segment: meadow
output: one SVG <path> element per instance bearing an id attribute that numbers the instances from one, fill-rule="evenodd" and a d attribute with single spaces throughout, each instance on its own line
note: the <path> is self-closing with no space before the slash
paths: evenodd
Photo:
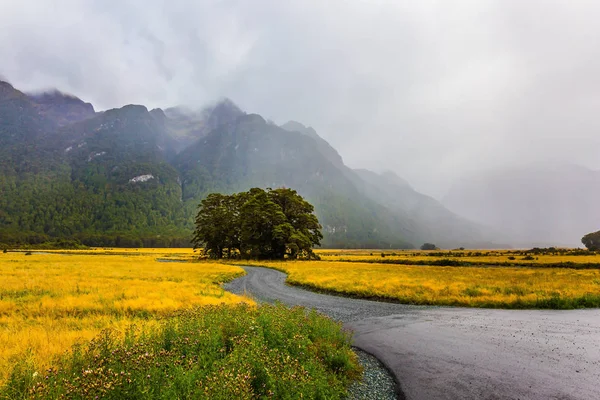
<path id="1" fill-rule="evenodd" d="M 120 248 L 121 253 L 130 255 L 107 255 L 105 251 L 96 251 L 97 255 L 81 254 L 35 254 L 27 255 L 23 252 L 0 253 L 0 378 L 0 382 L 4 381 L 15 360 L 27 357 L 41 369 L 48 366 L 54 356 L 70 349 L 73 344 L 91 339 L 107 327 L 123 332 L 131 324 L 155 324 L 156 320 L 180 309 L 203 305 L 234 304 L 253 301 L 224 291 L 218 284 L 242 275 L 244 271 L 237 267 L 214 263 L 203 264 L 156 262 L 157 255 L 183 254 L 166 251 L 124 251 Z"/>
<path id="2" fill-rule="evenodd" d="M 220 284 L 245 273 L 238 265 L 261 265 L 287 272 L 288 283 L 335 294 L 412 304 L 502 308 L 536 308 L 559 309 L 600 307 L 600 255 L 581 251 L 440 251 L 316 250 L 323 261 L 294 261 L 278 262 L 235 260 L 224 261 L 198 260 L 200 253 L 191 249 L 99 249 L 0 253 L 0 398 L 88 398 L 92 395 L 109 398 L 129 397 L 150 398 L 236 398 L 318 396 L 341 398 L 348 383 L 361 373 L 349 345 L 350 339 L 338 324 L 324 317 L 281 306 L 257 306 L 251 298 L 237 296 L 223 290 Z"/>
<path id="3" fill-rule="evenodd" d="M 532 250 L 451 250 L 429 251 L 407 250 L 319 250 L 315 252 L 325 261 L 363 262 L 406 265 L 470 266 L 513 266 L 575 268 L 600 268 L 600 254 L 576 249 L 534 249 Z"/>
<path id="4" fill-rule="evenodd" d="M 258 305 L 251 299 L 224 291 L 220 284 L 245 274 L 240 267 L 212 262 L 192 263 L 197 257 L 192 249 L 91 249 L 74 251 L 29 251 L 0 253 L 0 372 L 0 399 L 53 398 L 204 398 L 208 399 L 301 398 L 342 398 L 350 382 L 360 377 L 361 368 L 350 346 L 350 337 L 339 324 L 323 316 L 298 308 Z"/>
<path id="5" fill-rule="evenodd" d="M 567 309 L 591 307 L 600 307 L 600 269 L 548 268 L 543 267 L 441 266 L 390 264 L 352 260 L 351 262 L 336 261 L 239 262 L 240 265 L 262 265 L 288 273 L 287 283 L 321 291 L 351 296 L 419 305 L 437 305 L 470 307 Z M 374 257 L 368 255 L 360 257 Z"/>

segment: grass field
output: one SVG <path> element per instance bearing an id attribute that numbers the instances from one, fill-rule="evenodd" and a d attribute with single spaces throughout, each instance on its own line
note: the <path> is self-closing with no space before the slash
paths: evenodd
<path id="1" fill-rule="evenodd" d="M 289 274 L 287 282 L 291 284 L 348 295 L 366 298 L 377 298 L 410 304 L 502 308 L 537 308 L 566 309 L 586 307 L 600 307 L 600 269 L 593 269 L 506 267 L 459 267 L 396 265 L 378 263 L 321 261 L 295 261 L 289 262 L 239 262 L 248 265 L 263 265 L 284 271 Z"/>
<path id="2" fill-rule="evenodd" d="M 316 253 L 325 261 L 365 262 L 406 265 L 470 266 L 519 266 L 542 267 L 587 268 L 600 268 L 600 254 L 578 250 L 558 250 L 554 252 L 536 252 L 516 250 L 500 250 L 492 251 L 470 250 L 436 251 L 394 250 L 317 250 Z"/>
<path id="3" fill-rule="evenodd" d="M 123 336 L 107 330 L 87 344 L 78 347 L 55 362 L 53 367 L 39 373 L 24 360 L 16 363 L 13 373 L 4 388 L 0 388 L 0 399 L 60 399 L 64 398 L 87 399 L 197 399 L 218 400 L 239 399 L 244 400 L 273 398 L 280 399 L 344 399 L 348 383 L 361 376 L 361 368 L 351 348 L 348 334 L 342 330 L 341 325 L 315 312 L 308 313 L 302 308 L 290 308 L 280 305 L 272 306 L 222 305 L 187 309 L 157 322 L 151 329 L 129 329 Z"/>
<path id="4" fill-rule="evenodd" d="M 238 267 L 212 263 L 203 264 L 156 262 L 157 255 L 192 254 L 191 250 L 176 249 L 177 253 L 164 249 L 139 251 L 118 249 L 120 253 L 131 255 L 104 255 L 99 250 L 97 255 L 73 254 L 50 254 L 0 253 L 0 378 L 0 382 L 5 380 L 14 360 L 28 357 L 41 368 L 49 364 L 53 356 L 69 349 L 76 342 L 89 340 L 105 328 L 113 328 L 122 331 L 132 323 L 151 325 L 159 318 L 181 309 L 195 306 L 225 303 L 232 304 L 250 300 L 225 292 L 217 283 L 242 275 L 243 271 Z"/>
<path id="5" fill-rule="evenodd" d="M 26 397 L 51 398 L 70 393 L 86 399 L 90 388 L 100 389 L 104 385 L 120 385 L 110 396 L 137 395 L 148 390 L 157 390 L 166 396 L 188 394 L 198 398 L 251 397 L 258 393 L 268 396 L 284 388 L 278 384 L 288 374 L 298 379 L 309 371 L 313 380 L 298 380 L 293 393 L 309 393 L 314 387 L 330 399 L 342 394 L 347 382 L 357 376 L 358 367 L 348 346 L 348 339 L 333 322 L 313 316 L 306 320 L 304 311 L 291 311 L 286 308 L 255 307 L 252 300 L 225 292 L 219 284 L 244 273 L 237 265 L 264 265 L 288 272 L 288 283 L 347 295 L 417 304 L 504 308 L 544 308 L 563 309 L 600 306 L 600 256 L 579 251 L 565 251 L 534 253 L 519 251 L 462 251 L 440 252 L 361 250 L 318 250 L 324 261 L 299 261 L 277 262 L 233 261 L 224 264 L 209 261 L 195 262 L 200 254 L 190 249 L 92 249 L 86 250 L 0 253 L 0 383 L 9 382 L 0 398 L 12 398 L 28 392 Z M 189 364 L 186 368 L 164 369 L 146 377 L 138 367 L 140 348 L 155 364 L 166 365 L 187 354 L 189 348 L 180 341 L 181 336 L 195 343 L 207 340 L 215 346 L 195 349 L 207 353 L 202 366 Z M 99 372 L 94 369 L 101 348 L 124 352 L 125 358 L 116 358 L 106 352 L 102 364 L 110 367 Z M 106 374 L 121 367 L 136 370 L 135 379 L 110 376 Z M 224 350 L 229 358 L 221 364 L 223 374 L 207 367 L 217 361 Z M 48 379 L 52 384 L 42 383 L 43 368 L 60 364 L 60 373 L 53 369 Z M 262 365 L 280 365 L 281 371 L 273 369 L 273 375 L 257 376 Z M 206 383 L 206 391 L 199 392 L 190 380 L 192 376 Z M 206 331 L 194 331 L 202 314 L 212 325 L 203 327 Z M 173 339 L 180 345 L 175 353 L 162 351 Z M 431 266 L 440 260 L 459 261 L 449 266 Z M 240 365 L 245 365 L 246 376 L 232 372 Z M 292 334 L 296 326 L 307 328 L 300 336 Z M 162 384 L 175 376 L 179 377 L 175 386 Z M 257 327 L 258 331 L 244 332 L 248 326 Z M 296 345 L 303 349 L 301 355 L 293 352 Z M 138 326 L 136 334 L 132 336 L 132 324 Z M 78 352 L 67 352 L 77 343 Z M 107 328 L 112 332 L 97 336 Z M 29 391 L 35 385 L 38 394 Z"/>

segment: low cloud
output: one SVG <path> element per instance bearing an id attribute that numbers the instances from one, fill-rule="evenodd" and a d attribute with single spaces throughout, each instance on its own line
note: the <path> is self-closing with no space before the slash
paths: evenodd
<path id="1" fill-rule="evenodd" d="M 195 108 L 221 97 L 230 97 L 246 110 L 259 113 L 281 124 L 292 118 L 312 126 L 338 149 L 349 165 L 379 170 L 392 169 L 423 191 L 441 197 L 454 179 L 483 169 L 547 159 L 578 163 L 599 169 L 600 121 L 596 116 L 600 103 L 600 45 L 599 4 L 595 2 L 499 1 L 315 1 L 286 2 L 259 0 L 253 1 L 53 1 L 4 1 L 0 18 L 0 72 L 17 87 L 26 90 L 54 87 L 76 94 L 101 110 L 137 102 L 154 108 L 182 104 Z"/>

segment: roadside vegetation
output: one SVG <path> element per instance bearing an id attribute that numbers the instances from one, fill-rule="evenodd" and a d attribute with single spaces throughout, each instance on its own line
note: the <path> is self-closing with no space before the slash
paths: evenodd
<path id="1" fill-rule="evenodd" d="M 136 398 L 141 399 L 250 399 L 268 398 L 289 399 L 339 399 L 344 397 L 347 385 L 362 374 L 356 355 L 351 351 L 348 334 L 341 330 L 341 325 L 314 312 L 308 313 L 300 307 L 290 309 L 281 305 L 255 307 L 241 304 L 236 306 L 224 305 L 190 309 L 180 312 L 160 321 L 152 330 L 129 328 L 123 335 L 113 331 L 105 331 L 87 344 L 75 347 L 73 351 L 56 360 L 52 367 L 40 372 L 25 359 L 17 364 L 0 396 L 9 399 L 29 398 L 40 399 L 74 398 L 85 399 L 103 398 L 110 399 Z"/>
<path id="2" fill-rule="evenodd" d="M 251 262 L 252 265 L 261 265 L 281 270 L 289 274 L 287 282 L 291 284 L 318 290 L 358 297 L 399 302 L 409 304 L 520 309 L 529 308 L 558 309 L 568 309 L 590 307 L 600 307 L 600 269 L 533 268 L 515 267 L 452 267 L 405 265 L 394 265 L 372 262 L 289 261 L 287 262 Z"/>

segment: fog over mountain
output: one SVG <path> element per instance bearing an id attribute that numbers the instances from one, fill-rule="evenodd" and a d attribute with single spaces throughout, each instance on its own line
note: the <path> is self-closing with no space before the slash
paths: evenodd
<path id="1" fill-rule="evenodd" d="M 597 231 L 600 227 L 600 209 L 599 205 L 600 191 L 600 171 L 595 171 L 572 164 L 554 163 L 545 164 L 539 163 L 531 165 L 505 168 L 495 171 L 474 173 L 455 183 L 442 203 L 451 210 L 472 220 L 494 227 L 508 235 L 513 246 L 525 247 L 540 246 L 581 246 L 582 233 Z"/>
<path id="2" fill-rule="evenodd" d="M 296 1 L 159 1 L 123 0 L 42 2 L 33 0 L 3 0 L 0 6 L 0 76 L 26 92 L 57 88 L 82 98 L 81 113 L 88 101 L 99 111 L 131 104 L 144 104 L 149 108 L 185 105 L 194 111 L 223 98 L 230 98 L 244 111 L 259 114 L 281 126 L 291 119 L 312 127 L 341 155 L 345 164 L 356 169 L 394 172 L 418 191 L 440 200 L 473 174 L 533 164 L 576 164 L 592 170 L 600 170 L 600 120 L 596 116 L 600 101 L 600 47 L 597 42 L 600 37 L 600 3 L 588 1 L 563 2 L 503 0 L 491 1 Z M 500 210 L 483 208 L 477 222 L 492 222 Z"/>

